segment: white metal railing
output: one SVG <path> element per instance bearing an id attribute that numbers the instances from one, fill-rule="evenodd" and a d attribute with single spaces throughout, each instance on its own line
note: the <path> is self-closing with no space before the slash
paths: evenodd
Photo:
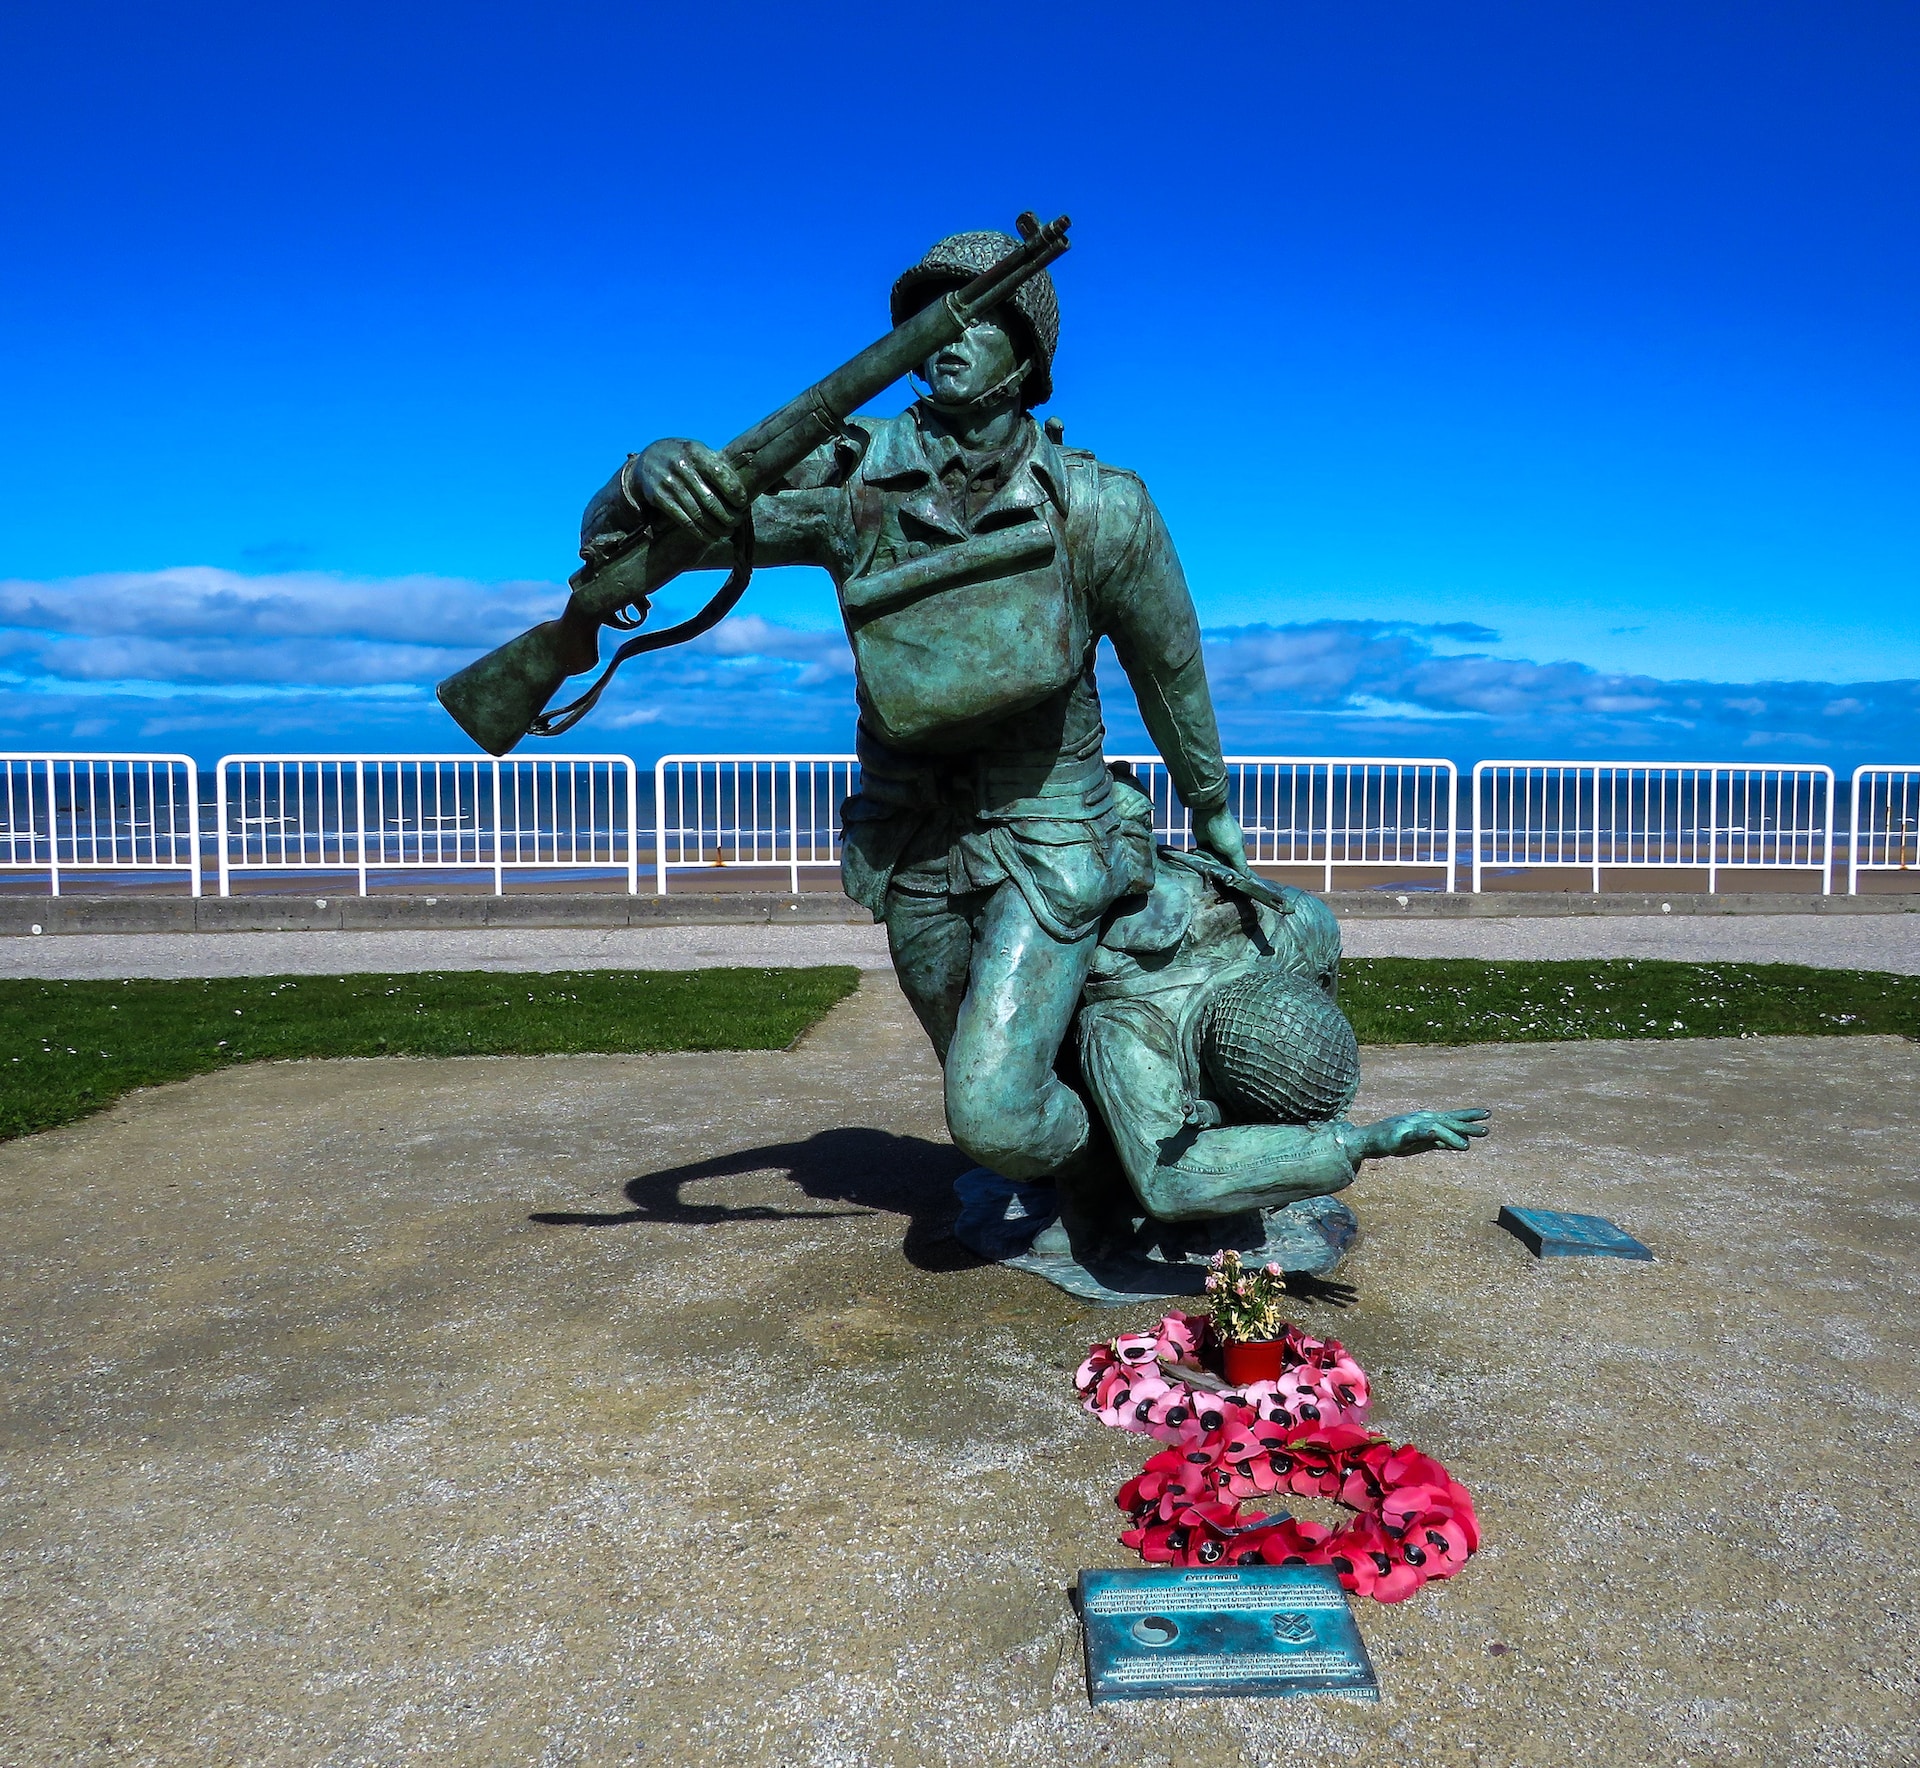
<path id="1" fill-rule="evenodd" d="M 1909 766 L 1872 764 L 1857 768 L 1852 776 L 1849 824 L 1848 893 L 1858 894 L 1859 875 L 1864 871 L 1920 871 L 1920 765 Z"/>
<path id="2" fill-rule="evenodd" d="M 215 833 L 220 895 L 227 896 L 233 872 L 353 871 L 364 897 L 370 871 L 491 871 L 497 896 L 508 870 L 616 870 L 625 873 L 629 895 L 637 893 L 639 859 L 637 773 L 631 757 L 608 755 L 494 759 L 470 755 L 235 755 L 224 756 L 217 766 Z"/>
<path id="3" fill-rule="evenodd" d="M 182 873 L 199 895 L 202 836 L 214 842 L 221 895 L 237 873 L 353 872 L 364 895 L 370 872 L 490 871 L 498 894 L 508 871 L 612 869 L 636 892 L 641 858 L 637 770 L 629 757 L 604 755 L 495 760 L 482 756 L 230 755 L 217 764 L 211 828 L 201 831 L 199 778 L 187 755 L 56 752 L 0 754 L 0 870 L 44 873 L 54 896 L 73 872 Z M 1596 891 L 1611 869 L 1701 868 L 1712 891 L 1725 870 L 1776 868 L 1818 872 L 1830 893 L 1835 865 L 1835 777 L 1827 766 L 1489 760 L 1473 768 L 1470 826 L 1462 827 L 1456 768 L 1442 759 L 1228 757 L 1231 799 L 1256 865 L 1314 867 L 1330 889 L 1341 867 L 1432 868 L 1457 888 L 1470 858 L 1473 890 L 1490 868 L 1574 867 L 1589 872 Z M 654 768 L 655 889 L 665 894 L 672 871 L 731 865 L 782 869 L 797 892 L 802 872 L 839 864 L 838 806 L 859 788 L 858 760 L 844 755 L 667 755 Z M 1849 893 L 1867 872 L 1920 872 L 1920 765 L 1873 763 L 1854 770 L 1846 839 Z M 1158 756 L 1126 757 L 1154 802 L 1158 838 L 1188 844 L 1192 830 Z"/>
<path id="4" fill-rule="evenodd" d="M 799 892 L 801 870 L 839 866 L 839 813 L 842 802 L 857 790 L 858 760 L 852 755 L 800 756 L 685 755 L 666 755 L 657 762 L 654 776 L 656 893 L 666 895 L 671 871 L 733 866 L 786 869 L 793 894 Z"/>
<path id="5" fill-rule="evenodd" d="M 1228 757 L 1229 803 L 1242 827 L 1250 862 L 1259 865 L 1321 868 L 1326 889 L 1332 890 L 1336 868 L 1431 868 L 1443 871 L 1447 891 L 1456 886 L 1457 769 L 1452 762 L 1434 758 Z M 1155 838 L 1172 846 L 1192 845 L 1191 818 L 1174 793 L 1164 762 L 1158 756 L 1124 757 L 1155 804 Z"/>
<path id="6" fill-rule="evenodd" d="M 46 871 L 52 896 L 60 896 L 63 872 L 184 872 L 193 896 L 201 894 L 198 783 L 195 764 L 189 756 L 164 754 L 121 755 L 67 752 L 31 753 L 0 753 L 0 870 Z"/>
<path id="7" fill-rule="evenodd" d="M 1711 894 L 1724 870 L 1760 868 L 1820 871 L 1823 893 L 1832 893 L 1834 772 L 1826 766 L 1753 766 L 1707 763 L 1554 762 L 1514 760 L 1478 762 L 1472 774 L 1472 889 L 1478 893 L 1485 869 L 1576 868 L 1589 870 L 1598 893 L 1603 869 L 1705 869 Z"/>
<path id="8" fill-rule="evenodd" d="M 1453 889 L 1457 779 L 1454 763 L 1436 759 L 1228 757 L 1230 799 L 1247 837 L 1249 858 L 1258 865 L 1319 867 L 1330 889 L 1335 867 L 1435 868 Z M 671 872 L 742 865 L 785 869 L 797 893 L 801 870 L 839 865 L 838 806 L 859 787 L 856 757 L 675 755 L 662 758 L 655 769 L 655 889 L 665 895 Z M 1156 837 L 1173 845 L 1191 844 L 1191 826 L 1158 756 L 1125 758 L 1155 803 Z"/>

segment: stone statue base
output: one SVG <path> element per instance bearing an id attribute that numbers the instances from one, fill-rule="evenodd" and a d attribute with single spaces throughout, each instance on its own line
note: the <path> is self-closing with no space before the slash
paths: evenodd
<path id="1" fill-rule="evenodd" d="M 1232 1247 L 1250 1264 L 1276 1263 L 1286 1270 L 1321 1275 L 1334 1269 L 1358 1237 L 1358 1222 L 1350 1209 L 1332 1196 L 1310 1198 L 1286 1207 L 1176 1224 L 1144 1220 L 1131 1246 L 1084 1264 L 1068 1256 L 1047 1257 L 1031 1252 L 1033 1240 L 1056 1219 L 1055 1196 L 1049 1187 L 1017 1184 L 982 1166 L 958 1176 L 954 1188 L 962 1206 L 953 1232 L 962 1245 L 984 1259 L 1030 1272 L 1083 1299 L 1112 1305 L 1203 1296 L 1207 1262 L 1216 1251 Z"/>

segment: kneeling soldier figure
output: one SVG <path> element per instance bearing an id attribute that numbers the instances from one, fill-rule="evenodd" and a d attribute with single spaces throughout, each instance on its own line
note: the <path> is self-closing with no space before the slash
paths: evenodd
<path id="1" fill-rule="evenodd" d="M 1064 1205 L 1060 1230 L 1076 1251 L 1092 1251 L 1110 1224 L 1087 1191 L 1089 1120 L 1083 1100 L 1054 1073 L 1110 906 L 1148 886 L 1136 844 L 1123 840 L 1109 775 L 1094 665 L 1098 641 L 1110 638 L 1202 847 L 1244 872 L 1192 601 L 1162 517 L 1138 477 L 1064 445 L 1030 413 L 1050 397 L 1059 308 L 1045 272 L 919 366 L 926 393 L 898 417 L 851 420 L 770 492 L 751 500 L 725 457 L 693 440 L 659 440 L 631 461 L 589 506 L 583 539 L 601 552 L 665 517 L 711 540 L 700 566 L 725 566 L 749 504 L 756 563 L 821 565 L 833 576 L 856 663 L 862 790 L 844 806 L 846 892 L 886 923 L 897 976 L 944 1066 L 947 1124 L 960 1149 L 1011 1180 L 1056 1185 Z M 942 239 L 891 290 L 895 324 L 967 283 L 1017 243 L 998 232 L 969 232 Z"/>

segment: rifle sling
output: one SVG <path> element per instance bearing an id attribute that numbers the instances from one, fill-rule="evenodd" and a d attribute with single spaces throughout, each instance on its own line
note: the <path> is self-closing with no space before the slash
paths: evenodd
<path id="1" fill-rule="evenodd" d="M 749 584 L 754 571 L 754 533 L 750 512 L 732 537 L 733 564 L 727 580 L 711 600 L 695 615 L 673 626 L 627 640 L 613 654 L 605 668 L 584 695 L 556 711 L 539 713 L 529 725 L 528 734 L 538 737 L 556 736 L 573 727 L 592 710 L 622 663 L 635 656 L 695 639 L 716 626 L 736 606 Z"/>

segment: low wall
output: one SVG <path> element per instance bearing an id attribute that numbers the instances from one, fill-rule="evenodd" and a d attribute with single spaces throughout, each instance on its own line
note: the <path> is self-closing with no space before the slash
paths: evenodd
<path id="1" fill-rule="evenodd" d="M 309 896 L 202 897 L 110 896 L 0 897 L 0 935 L 467 928 L 484 927 L 619 927 L 669 924 L 870 923 L 868 913 L 838 893 L 740 893 L 651 896 L 581 894 Z M 1812 915 L 1845 916 L 1920 913 L 1920 895 L 1826 896 L 1766 893 L 1503 892 L 1483 895 L 1418 892 L 1335 891 L 1325 898 L 1342 919 L 1494 919 L 1515 917 Z"/>

